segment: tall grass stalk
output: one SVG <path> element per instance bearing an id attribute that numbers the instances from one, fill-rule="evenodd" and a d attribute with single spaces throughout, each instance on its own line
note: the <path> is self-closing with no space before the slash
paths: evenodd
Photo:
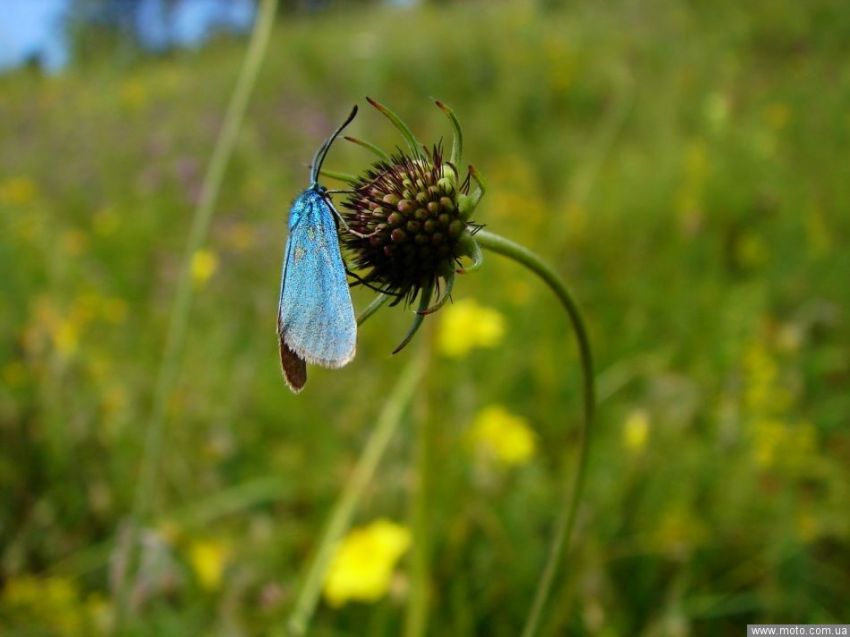
<path id="1" fill-rule="evenodd" d="M 419 353 L 408 362 L 398 381 L 391 391 L 353 471 L 332 511 L 318 546 L 306 573 L 296 599 L 295 604 L 287 625 L 290 635 L 300 636 L 306 633 L 315 610 L 330 561 L 340 538 L 350 526 L 356 508 L 366 488 L 371 481 L 392 437 L 396 431 L 408 404 L 425 371 L 427 360 L 426 348 L 420 348 Z"/>
<path id="2" fill-rule="evenodd" d="M 550 594 L 559 565 L 569 545 L 575 523 L 578 506 L 584 487 L 591 430 L 594 416 L 595 398 L 593 361 L 588 335 L 580 312 L 568 289 L 558 274 L 535 254 L 523 246 L 490 232 L 483 230 L 476 234 L 476 240 L 482 248 L 509 258 L 529 269 L 544 281 L 554 293 L 567 313 L 578 344 L 583 383 L 583 416 L 579 434 L 575 474 L 565 493 L 563 505 L 559 509 L 548 554 L 521 637 L 531 637 L 538 632 L 543 610 Z"/>
<path id="3" fill-rule="evenodd" d="M 422 637 L 426 632 L 431 594 L 431 579 L 430 572 L 432 537 L 431 478 L 435 474 L 434 454 L 436 450 L 435 439 L 436 423 L 429 418 L 429 393 L 427 375 L 417 394 L 414 410 L 416 436 L 414 446 L 414 481 L 410 514 L 412 533 L 412 541 L 410 571 L 411 587 L 407 605 L 405 623 L 405 637 Z M 432 330 L 428 329 L 422 335 L 421 347 L 430 352 L 432 345 Z"/>
<path id="4" fill-rule="evenodd" d="M 245 57 L 205 174 L 198 203 L 194 211 L 184 253 L 155 387 L 151 416 L 146 429 L 140 469 L 129 526 L 119 550 L 122 567 L 116 582 L 120 618 L 126 615 L 128 600 L 127 582 L 139 526 L 150 516 L 157 480 L 164 430 L 166 408 L 179 371 L 181 354 L 187 333 L 192 300 L 191 264 L 194 255 L 206 240 L 218 196 L 228 163 L 233 151 L 249 100 L 270 40 L 278 0 L 261 0 L 258 12 Z"/>

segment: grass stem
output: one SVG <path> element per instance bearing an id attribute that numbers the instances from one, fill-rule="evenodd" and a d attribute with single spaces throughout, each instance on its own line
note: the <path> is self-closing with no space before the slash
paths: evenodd
<path id="1" fill-rule="evenodd" d="M 405 622 L 405 637 L 422 637 L 426 632 L 431 591 L 430 566 L 431 540 L 431 483 L 435 445 L 435 423 L 430 420 L 428 412 L 429 395 L 426 378 L 419 390 L 414 408 L 416 435 L 414 445 L 414 481 L 410 515 L 412 534 L 412 543 L 410 569 L 411 583 Z M 426 330 L 423 349 L 430 350 L 431 330 Z M 430 299 L 430 293 L 426 300 Z"/>
<path id="2" fill-rule="evenodd" d="M 328 567 L 339 539 L 350 526 L 355 509 L 372 478 L 383 455 L 402 418 L 403 413 L 424 373 L 427 358 L 423 351 L 409 361 L 396 384 L 391 391 L 352 473 L 334 507 L 299 591 L 288 624 L 289 635 L 299 636 L 306 634 L 311 619 L 316 607 Z"/>
<path id="3" fill-rule="evenodd" d="M 193 256 L 206 240 L 218 196 L 228 163 L 234 149 L 247 106 L 269 43 L 278 0 L 262 0 L 259 9 L 246 54 L 206 171 L 184 250 L 182 263 L 170 316 L 163 353 L 156 379 L 152 409 L 145 433 L 140 472 L 125 540 L 119 548 L 119 561 L 122 566 L 116 585 L 119 619 L 125 617 L 128 609 L 128 580 L 139 527 L 150 516 L 155 492 L 163 440 L 166 409 L 180 369 L 180 356 L 187 334 L 193 294 L 191 272 Z"/>

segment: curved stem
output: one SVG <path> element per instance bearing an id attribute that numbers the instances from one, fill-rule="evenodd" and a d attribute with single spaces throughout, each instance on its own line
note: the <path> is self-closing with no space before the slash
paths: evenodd
<path id="1" fill-rule="evenodd" d="M 403 413 L 424 373 L 427 359 L 424 348 L 416 355 L 408 363 L 386 401 L 375 426 L 362 452 L 333 509 L 296 599 L 293 611 L 288 621 L 288 631 L 290 635 L 298 636 L 306 634 L 312 616 L 315 610 L 328 567 L 339 539 L 350 526 L 354 512 L 366 488 L 369 484 L 386 449 L 402 418 Z"/>
<path id="2" fill-rule="evenodd" d="M 370 304 L 359 313 L 356 319 L 358 327 L 361 325 L 381 308 L 390 298 L 388 294 L 378 294 L 370 303 Z"/>
<path id="3" fill-rule="evenodd" d="M 578 506 L 584 486 L 591 430 L 594 416 L 595 398 L 593 360 L 587 331 L 577 305 L 559 275 L 535 254 L 526 248 L 498 235 L 482 230 L 475 237 L 481 247 L 511 259 L 524 266 L 541 278 L 554 293 L 567 312 L 574 331 L 579 350 L 583 380 L 583 419 L 579 434 L 578 458 L 574 477 L 566 493 L 566 499 L 557 519 L 547 561 L 540 578 L 531 609 L 522 633 L 522 637 L 532 637 L 538 630 L 542 611 L 550 593 L 559 563 L 569 544 L 575 523 Z"/>
<path id="4" fill-rule="evenodd" d="M 191 264 L 193 257 L 206 239 L 225 171 L 238 137 L 239 130 L 270 39 L 277 4 L 276 0 L 263 0 L 260 5 L 247 51 L 204 177 L 199 201 L 193 215 L 169 321 L 165 344 L 156 383 L 152 411 L 145 433 L 140 472 L 127 532 L 118 553 L 119 571 L 116 582 L 119 624 L 128 609 L 127 579 L 137 534 L 137 527 L 150 515 L 159 467 L 163 439 L 166 407 L 179 372 L 180 354 L 187 334 L 192 298 Z"/>

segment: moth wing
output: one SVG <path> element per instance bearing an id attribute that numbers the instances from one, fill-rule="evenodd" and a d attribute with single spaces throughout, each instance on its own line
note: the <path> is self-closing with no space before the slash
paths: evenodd
<path id="1" fill-rule="evenodd" d="M 279 348 L 281 367 L 285 381 L 293 392 L 298 393 L 302 390 L 306 383 L 307 379 L 307 375 L 306 362 L 291 350 L 286 344 L 282 338 L 279 338 Z"/>
<path id="2" fill-rule="evenodd" d="M 290 229 L 283 272 L 278 317 L 278 329 L 284 373 L 294 390 L 299 382 L 301 388 L 306 380 L 306 372 L 292 357 L 307 363 L 333 368 L 342 367 L 354 358 L 356 347 L 356 322 L 344 265 L 340 251 L 332 210 L 320 193 L 308 189 L 293 203 L 293 212 L 297 212 L 297 219 Z M 287 374 L 288 365 L 293 376 Z"/>

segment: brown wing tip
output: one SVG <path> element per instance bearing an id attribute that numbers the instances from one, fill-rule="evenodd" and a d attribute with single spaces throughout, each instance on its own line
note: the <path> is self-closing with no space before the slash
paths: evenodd
<path id="1" fill-rule="evenodd" d="M 295 393 L 299 393 L 303 388 L 307 381 L 307 375 L 306 362 L 302 359 L 293 351 L 289 348 L 281 337 L 279 341 L 280 361 L 284 379 L 291 390 Z"/>

